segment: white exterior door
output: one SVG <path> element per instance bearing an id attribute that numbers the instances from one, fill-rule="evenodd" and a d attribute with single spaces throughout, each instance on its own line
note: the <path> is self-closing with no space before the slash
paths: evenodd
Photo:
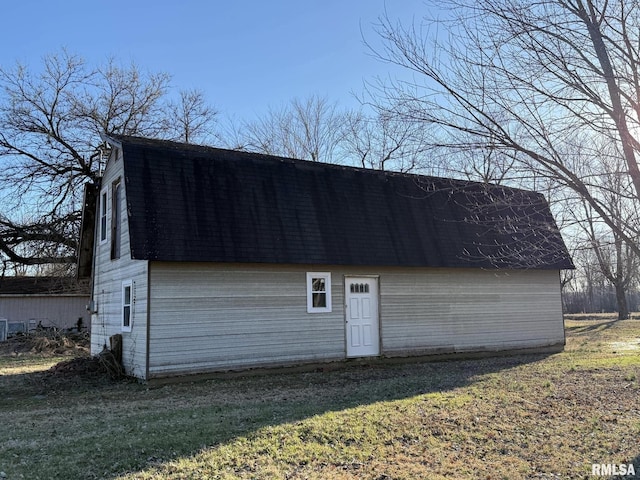
<path id="1" fill-rule="evenodd" d="M 345 280 L 346 350 L 347 357 L 358 357 L 379 355 L 380 349 L 379 342 L 378 293 L 378 279 L 371 277 L 346 277 Z"/>

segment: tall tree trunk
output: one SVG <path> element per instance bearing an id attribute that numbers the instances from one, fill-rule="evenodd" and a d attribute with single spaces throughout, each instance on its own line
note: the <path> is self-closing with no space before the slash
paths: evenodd
<path id="1" fill-rule="evenodd" d="M 630 315 L 626 294 L 626 287 L 622 284 L 616 283 L 615 287 L 616 293 L 616 298 L 618 309 L 618 320 L 628 319 Z"/>

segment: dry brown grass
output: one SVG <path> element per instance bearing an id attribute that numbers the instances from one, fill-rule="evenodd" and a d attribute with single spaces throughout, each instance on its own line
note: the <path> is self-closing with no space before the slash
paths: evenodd
<path id="1" fill-rule="evenodd" d="M 11 338 L 4 342 L 0 342 L 0 357 L 14 356 L 17 357 L 27 354 L 38 354 L 42 356 L 71 356 L 76 357 L 89 355 L 90 338 L 89 333 L 65 333 L 55 330 L 40 330 L 25 334 L 19 334 Z"/>
<path id="2" fill-rule="evenodd" d="M 347 368 L 338 371 L 299 373 L 171 385 L 153 389 L 138 384 L 84 379 L 74 384 L 31 370 L 20 379 L 17 357 L 0 357 L 0 389 L 8 395 L 0 397 L 0 422 L 8 427 L 0 430 L 0 469 L 10 478 L 48 478 L 197 479 L 201 478 L 390 479 L 512 479 L 591 478 L 591 463 L 633 463 L 640 471 L 640 356 L 634 347 L 640 344 L 640 321 L 617 322 L 602 318 L 595 320 L 567 321 L 567 347 L 564 353 L 428 363 Z M 42 371 L 50 367 L 53 359 L 41 359 Z"/>

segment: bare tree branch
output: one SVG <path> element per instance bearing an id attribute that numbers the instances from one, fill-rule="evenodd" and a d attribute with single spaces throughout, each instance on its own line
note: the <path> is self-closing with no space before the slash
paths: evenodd
<path id="1" fill-rule="evenodd" d="M 123 68 L 112 59 L 99 68 L 91 68 L 79 57 L 64 50 L 45 57 L 41 70 L 34 70 L 19 64 L 12 68 L 0 67 L 0 186 L 5 193 L 0 228 L 0 260 L 27 265 L 54 263 L 70 263 L 75 256 L 84 183 L 97 183 L 102 159 L 100 133 L 111 133 L 166 138 L 186 138 L 190 141 L 206 136 L 215 116 L 215 111 L 207 105 L 197 90 L 182 94 L 182 109 L 168 100 L 170 76 L 165 73 L 154 74 L 142 72 L 135 64 Z"/>
<path id="2" fill-rule="evenodd" d="M 446 6 L 452 17 L 426 20 L 421 24 L 406 27 L 381 17 L 378 30 L 385 43 L 382 51 L 375 52 L 380 58 L 413 71 L 416 81 L 400 81 L 373 86 L 374 102 L 392 115 L 421 123 L 432 132 L 436 145 L 454 152 L 477 150 L 499 153 L 502 158 L 510 158 L 513 170 L 551 180 L 561 186 L 570 188 L 586 201 L 604 223 L 638 254 L 640 249 L 636 241 L 640 227 L 635 216 L 620 222 L 606 198 L 612 192 L 605 179 L 611 172 L 604 158 L 599 158 L 597 144 L 613 143 L 624 162 L 624 174 L 629 180 L 619 195 L 640 199 L 636 153 L 640 148 L 631 132 L 639 129 L 637 67 L 640 56 L 640 34 L 637 4 L 622 1 L 568 0 L 545 0 L 533 3 L 520 0 L 490 0 L 472 3 L 443 0 L 432 4 L 441 13 Z M 448 35 L 444 43 L 443 27 Z"/>
<path id="3" fill-rule="evenodd" d="M 287 105 L 279 109 L 271 109 L 266 116 L 255 121 L 245 122 L 235 142 L 239 148 L 262 153 L 319 162 L 336 162 L 335 153 L 343 138 L 345 114 L 339 111 L 336 105 L 331 103 L 325 98 L 313 95 L 304 100 L 294 99 Z"/>

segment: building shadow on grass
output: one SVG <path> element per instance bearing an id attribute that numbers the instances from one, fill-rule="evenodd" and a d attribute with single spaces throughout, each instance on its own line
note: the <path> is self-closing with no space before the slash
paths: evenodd
<path id="1" fill-rule="evenodd" d="M 206 385 L 218 392 L 217 396 L 211 397 L 221 403 L 202 408 L 204 415 L 212 411 L 219 412 L 220 421 L 203 435 L 196 426 L 182 425 L 184 429 L 196 434 L 185 445 L 190 442 L 192 448 L 186 448 L 169 458 L 164 457 L 160 464 L 156 462 L 140 466 L 138 471 L 182 458 L 190 458 L 201 453 L 203 443 L 212 449 L 233 442 L 236 438 L 249 436 L 265 428 L 302 421 L 311 417 L 377 403 L 395 401 L 433 393 L 446 393 L 475 383 L 484 376 L 545 359 L 549 354 L 530 354 L 517 356 L 431 362 L 404 361 L 343 363 L 322 367 L 310 372 L 285 373 L 207 381 Z M 169 385 L 165 387 L 179 396 L 192 390 L 198 391 L 202 386 L 194 385 Z M 175 433 L 182 439 L 185 434 Z"/>
<path id="2" fill-rule="evenodd" d="M 432 393 L 446 393 L 479 381 L 485 376 L 545 359 L 550 354 L 531 354 L 466 360 L 451 360 L 436 362 L 420 362 L 409 360 L 402 362 L 344 362 L 338 365 L 322 366 L 313 371 L 279 373 L 168 384 L 152 388 L 135 383 L 114 383 L 99 379 L 58 381 L 41 373 L 0 380 L 2 389 L 20 383 L 28 388 L 22 390 L 23 394 L 48 400 L 47 410 L 70 418 L 74 429 L 82 432 L 82 443 L 93 445 L 92 454 L 82 458 L 76 456 L 67 463 L 61 461 L 54 466 L 43 462 L 42 467 L 48 478 L 115 478 L 127 472 L 139 472 L 196 456 L 205 449 L 214 448 L 233 442 L 237 438 L 250 436 L 264 428 L 302 421 L 314 416 L 381 402 L 394 401 Z M 78 451 L 78 439 L 62 437 L 49 444 L 50 456 L 62 455 L 70 451 Z M 83 402 L 95 402 L 98 412 L 111 412 L 103 420 L 95 419 L 95 411 L 75 408 Z M 22 460 L 39 462 L 41 457 L 29 458 L 29 452 L 21 451 Z M 47 441 L 46 434 L 41 432 L 42 438 L 32 438 L 35 446 Z"/>

